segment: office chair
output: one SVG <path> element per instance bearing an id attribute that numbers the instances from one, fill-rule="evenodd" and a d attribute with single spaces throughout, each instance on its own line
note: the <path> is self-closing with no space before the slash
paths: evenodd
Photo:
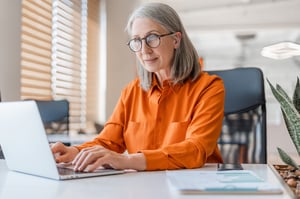
<path id="1" fill-rule="evenodd" d="M 5 159 L 4 155 L 1 148 L 1 144 L 0 146 L 0 159 Z"/>
<path id="2" fill-rule="evenodd" d="M 219 146 L 225 163 L 267 163 L 266 142 L 266 112 L 264 84 L 264 79 L 262 71 L 258 68 L 250 67 L 248 68 L 238 68 L 226 70 L 212 71 L 206 71 L 212 75 L 216 75 L 222 78 L 225 86 L 225 105 L 223 125 L 221 134 L 218 141 Z"/>
<path id="3" fill-rule="evenodd" d="M 45 129 L 48 134 L 69 134 L 69 101 L 64 99 L 65 100 L 34 100 L 36 103 L 38 107 Z"/>

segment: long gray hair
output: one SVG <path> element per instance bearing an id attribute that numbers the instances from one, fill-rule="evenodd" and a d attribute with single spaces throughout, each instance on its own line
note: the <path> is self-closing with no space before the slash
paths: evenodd
<path id="1" fill-rule="evenodd" d="M 173 63 L 171 67 L 171 79 L 173 84 L 182 83 L 189 79 L 192 81 L 198 77 L 200 73 L 200 67 L 198 55 L 187 34 L 178 15 L 174 9 L 169 6 L 165 4 L 159 3 L 148 3 L 143 5 L 134 11 L 130 17 L 127 24 L 126 29 L 129 35 L 132 35 L 132 27 L 133 23 L 136 18 L 147 18 L 153 20 L 159 24 L 169 32 L 181 32 L 182 36 L 179 47 L 175 51 Z M 152 73 L 145 70 L 139 62 L 138 67 L 138 72 L 141 83 L 142 88 L 147 91 L 151 87 L 152 83 Z"/>

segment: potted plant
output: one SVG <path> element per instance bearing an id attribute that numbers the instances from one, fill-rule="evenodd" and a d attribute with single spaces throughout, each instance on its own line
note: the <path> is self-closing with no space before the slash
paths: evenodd
<path id="1" fill-rule="evenodd" d="M 297 151 L 298 155 L 300 155 L 300 87 L 299 78 L 297 78 L 297 81 L 292 98 L 291 99 L 281 86 L 277 84 L 275 88 L 268 79 L 267 81 L 271 88 L 273 94 L 276 99 L 280 104 L 281 109 L 286 126 L 291 139 Z M 294 192 L 297 184 L 300 179 L 300 168 L 296 161 L 282 149 L 278 147 L 277 148 L 280 157 L 283 162 L 291 166 L 287 168 L 285 167 L 285 171 L 281 174 L 280 171 L 281 167 L 275 167 L 280 174 L 291 188 Z M 289 171 L 286 170 L 289 169 Z M 294 172 L 294 174 L 291 173 Z"/>

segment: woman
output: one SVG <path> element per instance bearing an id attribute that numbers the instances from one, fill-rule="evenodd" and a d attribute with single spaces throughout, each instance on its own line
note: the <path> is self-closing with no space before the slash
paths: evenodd
<path id="1" fill-rule="evenodd" d="M 221 79 L 215 76 L 210 76 L 206 73 L 200 71 L 197 53 L 188 37 L 182 24 L 176 12 L 169 6 L 159 3 L 150 3 L 139 7 L 130 17 L 127 26 L 127 30 L 131 38 L 128 43 L 129 48 L 135 53 L 139 63 L 139 77 L 131 82 L 122 92 L 120 98 L 112 115 L 101 132 L 94 140 L 78 146 L 65 147 L 62 143 L 57 143 L 52 146 L 52 150 L 56 157 L 56 162 L 67 162 L 72 161 L 77 171 L 92 171 L 101 166 L 119 169 L 156 170 L 191 168 L 201 167 L 207 162 L 223 162 L 217 146 L 217 140 L 221 130 L 224 107 L 224 88 Z"/>

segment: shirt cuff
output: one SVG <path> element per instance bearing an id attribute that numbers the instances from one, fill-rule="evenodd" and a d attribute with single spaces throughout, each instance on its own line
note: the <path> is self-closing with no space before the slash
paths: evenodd
<path id="1" fill-rule="evenodd" d="M 150 171 L 151 170 L 164 170 L 168 169 L 168 159 L 167 155 L 162 152 L 163 151 L 157 150 L 141 150 L 140 153 L 141 151 L 144 155 L 146 159 L 146 165 L 147 163 L 146 170 Z"/>

